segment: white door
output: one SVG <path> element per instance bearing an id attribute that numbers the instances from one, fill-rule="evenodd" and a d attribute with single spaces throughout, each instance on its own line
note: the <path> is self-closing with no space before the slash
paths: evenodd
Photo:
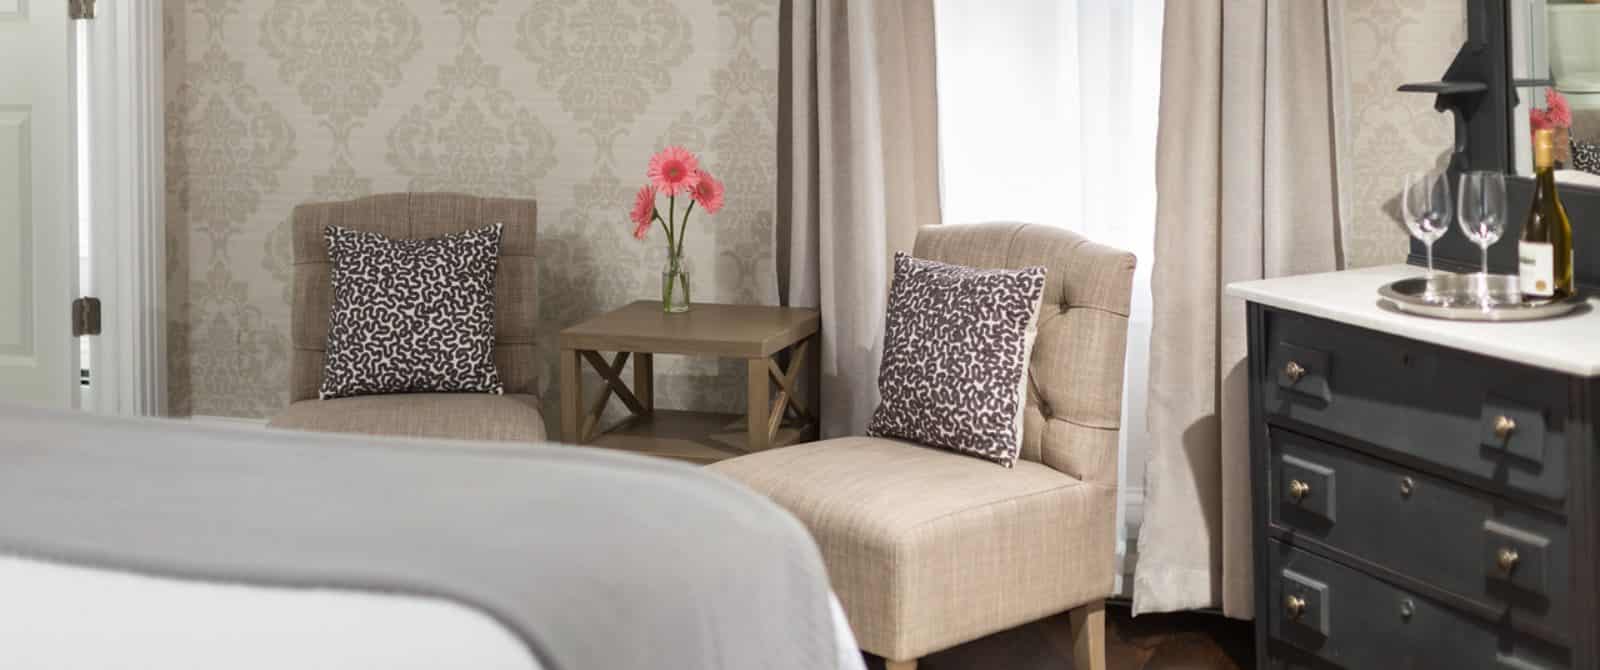
<path id="1" fill-rule="evenodd" d="M 55 407 L 76 406 L 77 354 L 71 333 L 70 304 L 76 289 L 76 222 L 75 111 L 73 91 L 72 24 L 67 15 L 68 0 L 0 0 L 0 403 L 17 401 Z"/>

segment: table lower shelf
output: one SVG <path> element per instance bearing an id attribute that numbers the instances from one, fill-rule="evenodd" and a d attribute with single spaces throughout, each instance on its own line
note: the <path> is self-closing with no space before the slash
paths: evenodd
<path id="1" fill-rule="evenodd" d="M 647 416 L 630 416 L 598 435 L 585 446 L 613 449 L 703 464 L 707 464 L 750 453 L 747 447 L 746 419 L 743 415 L 659 409 Z M 810 426 L 801 428 L 786 426 L 779 428 L 772 442 L 773 449 L 811 439 L 814 428 Z"/>

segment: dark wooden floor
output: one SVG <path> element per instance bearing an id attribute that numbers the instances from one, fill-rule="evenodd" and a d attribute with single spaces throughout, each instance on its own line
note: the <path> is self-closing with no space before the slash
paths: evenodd
<path id="1" fill-rule="evenodd" d="M 1252 623 L 1228 619 L 1218 615 L 1194 613 L 1147 614 L 1133 619 L 1126 604 L 1111 603 L 1107 607 L 1107 670 L 1244 670 L 1254 667 Z M 1065 670 L 1072 667 L 1070 638 L 1065 614 L 1047 620 L 1003 632 L 924 658 L 917 670 Z M 867 656 L 868 670 L 882 670 L 882 660 Z"/>

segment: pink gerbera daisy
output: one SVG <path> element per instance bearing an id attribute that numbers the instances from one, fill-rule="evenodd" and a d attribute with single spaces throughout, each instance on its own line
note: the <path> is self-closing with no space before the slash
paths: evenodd
<path id="1" fill-rule="evenodd" d="M 1537 108 L 1530 109 L 1530 124 L 1533 130 L 1538 130 L 1552 128 L 1552 124 L 1546 112 Z"/>
<path id="2" fill-rule="evenodd" d="M 653 155 L 648 166 L 647 175 L 657 190 L 668 195 L 672 195 L 693 190 L 697 179 L 698 161 L 697 156 L 680 146 L 670 146 Z"/>
<path id="3" fill-rule="evenodd" d="M 1569 104 L 1563 95 L 1553 88 L 1546 89 L 1547 119 L 1552 127 L 1571 128 L 1573 119 Z"/>
<path id="4" fill-rule="evenodd" d="M 709 173 L 703 170 L 696 170 L 696 183 L 691 192 L 693 199 L 709 214 L 715 214 L 723 207 L 725 189 L 724 184 L 715 178 Z"/>
<path id="5" fill-rule="evenodd" d="M 638 239 L 643 239 L 648 232 L 653 221 L 655 209 L 656 189 L 653 185 L 647 184 L 640 188 L 636 195 L 636 199 L 629 217 L 636 225 L 633 235 Z"/>

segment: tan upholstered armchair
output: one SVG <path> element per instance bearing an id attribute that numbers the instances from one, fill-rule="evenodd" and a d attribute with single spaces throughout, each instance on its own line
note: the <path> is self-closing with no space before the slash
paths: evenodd
<path id="1" fill-rule="evenodd" d="M 1078 670 L 1104 669 L 1103 599 L 1113 592 L 1120 403 L 1134 257 L 1061 229 L 1019 224 L 975 224 L 923 228 L 914 247 L 918 257 L 977 267 L 1047 267 L 1048 275 L 1030 369 L 1022 458 L 1012 470 L 979 459 L 890 439 L 847 437 L 776 449 L 717 463 L 711 467 L 766 494 L 805 522 L 821 548 L 834 587 L 862 648 L 889 659 L 890 670 L 914 668 L 918 658 L 983 636 L 1069 610 Z"/>
<path id="2" fill-rule="evenodd" d="M 533 340 L 536 308 L 536 206 L 534 200 L 478 197 L 451 193 L 397 193 L 371 196 L 348 201 L 299 205 L 293 212 L 293 283 L 290 406 L 271 420 L 270 427 L 319 431 L 485 440 L 542 441 L 546 435 L 537 394 L 538 361 Z M 496 323 L 495 362 L 505 388 L 505 395 L 470 393 L 397 394 L 318 400 L 332 297 L 330 261 L 323 232 L 327 224 L 380 233 L 393 238 L 428 238 L 498 223 L 504 224 L 500 258 L 496 275 Z"/>

